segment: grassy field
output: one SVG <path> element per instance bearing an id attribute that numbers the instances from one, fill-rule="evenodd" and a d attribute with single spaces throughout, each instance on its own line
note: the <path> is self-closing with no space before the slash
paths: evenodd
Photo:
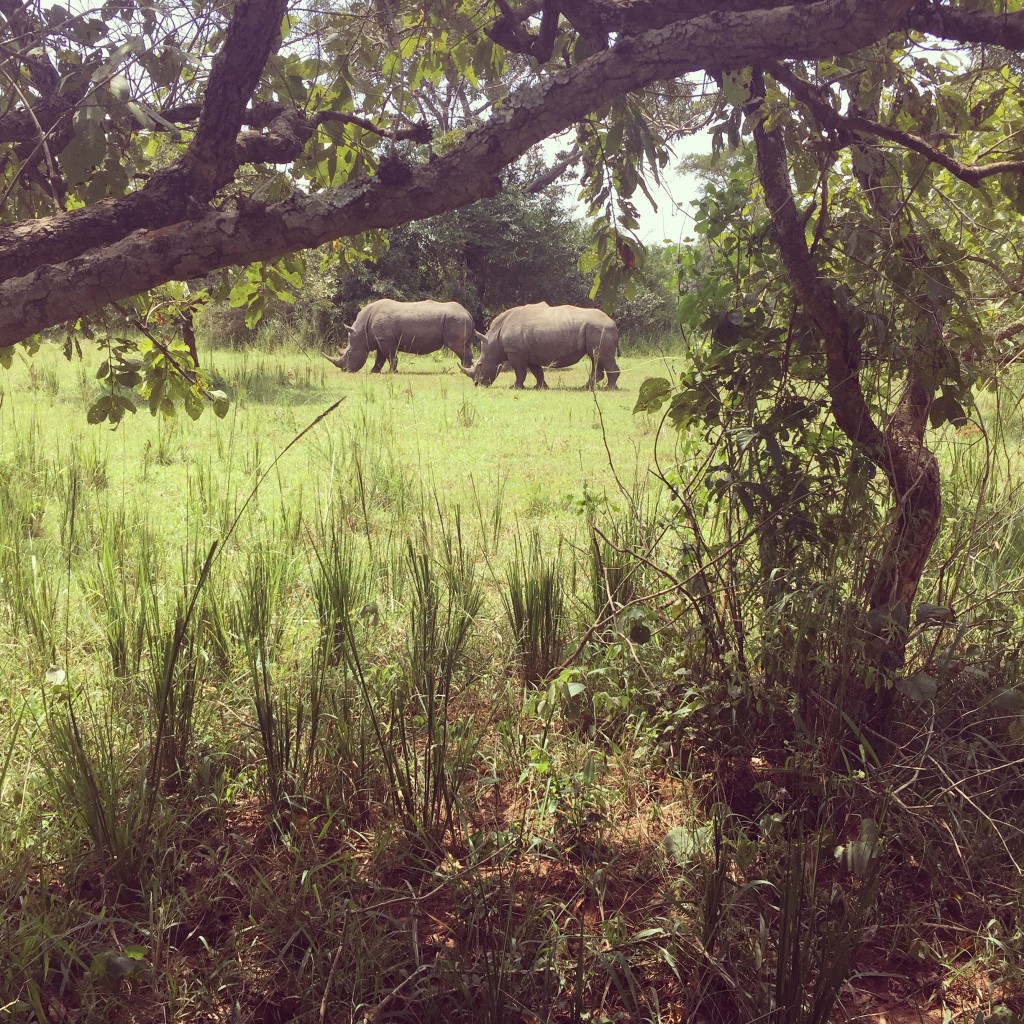
<path id="1" fill-rule="evenodd" d="M 940 699 L 910 703 L 902 745 L 883 766 L 863 741 L 821 752 L 780 693 L 741 680 L 729 650 L 714 655 L 672 569 L 684 547 L 653 469 L 694 458 L 696 442 L 658 435 L 658 421 L 631 413 L 643 376 L 671 373 L 671 360 L 624 358 L 621 392 L 583 392 L 584 368 L 552 373 L 550 392 L 473 388 L 447 359 L 404 359 L 399 375 L 343 375 L 317 356 L 291 351 L 205 354 L 234 401 L 226 420 L 130 418 L 117 429 L 86 427 L 84 409 L 98 392 L 93 361 L 69 364 L 46 348 L 0 379 L 0 1021 L 788 1021 L 843 1019 L 837 1004 L 867 1020 L 916 1004 L 916 1020 L 988 1019 L 1020 990 L 1018 734 L 991 716 L 991 696 L 1010 683 L 1020 646 L 1013 614 L 1024 555 L 1015 470 L 1019 435 L 1008 416 L 1001 459 L 986 459 L 976 432 L 942 437 L 950 519 L 923 597 L 970 603 L 961 638 L 920 629 L 911 669 L 941 681 Z M 343 404 L 278 457 L 321 411 L 343 396 Z M 939 995 L 917 991 L 938 976 Z"/>
<path id="2" fill-rule="evenodd" d="M 670 371 L 671 363 L 661 359 L 626 360 L 620 392 L 583 392 L 584 368 L 552 372 L 549 392 L 513 391 L 510 375 L 502 375 L 491 389 L 475 388 L 457 372 L 455 360 L 432 357 L 404 360 L 399 375 L 342 374 L 316 355 L 214 352 L 207 361 L 235 402 L 225 423 L 206 415 L 196 424 L 182 416 L 169 421 L 140 414 L 125 431 L 86 431 L 82 408 L 102 391 L 92 372 L 101 356 L 70 367 L 56 351 L 44 350 L 30 363 L 21 359 L 5 379 L 3 415 L 12 439 L 26 420 L 54 456 L 72 445 L 105 464 L 108 488 L 129 498 L 143 480 L 151 513 L 158 516 L 170 497 L 177 515 L 189 483 L 212 473 L 238 494 L 321 410 L 341 397 L 346 401 L 274 474 L 275 499 L 303 505 L 332 488 L 356 464 L 389 505 L 396 500 L 418 504 L 435 491 L 446 506 L 462 505 L 467 515 L 492 507 L 499 496 L 506 516 L 564 533 L 567 517 L 587 494 L 599 500 L 645 480 L 653 456 L 655 421 L 631 415 L 642 376 Z"/>

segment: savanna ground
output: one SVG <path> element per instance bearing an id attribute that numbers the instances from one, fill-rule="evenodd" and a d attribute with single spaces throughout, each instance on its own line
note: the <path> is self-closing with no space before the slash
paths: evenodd
<path id="1" fill-rule="evenodd" d="M 1021 1010 L 1021 728 L 1016 683 L 1024 534 L 1017 484 L 1019 410 L 985 398 L 987 431 L 969 428 L 941 436 L 948 520 L 922 596 L 938 610 L 917 625 L 891 747 L 880 753 L 852 725 L 821 741 L 822 708 L 800 689 L 811 667 L 789 663 L 791 687 L 741 676 L 726 640 L 749 611 L 735 579 L 740 555 L 696 565 L 685 494 L 703 478 L 704 445 L 632 412 L 642 378 L 671 373 L 673 358 L 626 356 L 620 393 L 581 391 L 583 367 L 552 374 L 550 392 L 474 389 L 449 359 L 403 359 L 398 376 L 342 375 L 318 356 L 291 350 L 203 354 L 234 400 L 225 420 L 135 417 L 114 431 L 85 425 L 99 354 L 70 364 L 47 348 L 1 378 L 0 1019 L 19 1021 L 635 1021 L 1016 1020 Z M 850 651 L 838 624 L 831 663 L 814 671 L 829 680 Z M 681 466 L 675 502 L 657 475 Z"/>

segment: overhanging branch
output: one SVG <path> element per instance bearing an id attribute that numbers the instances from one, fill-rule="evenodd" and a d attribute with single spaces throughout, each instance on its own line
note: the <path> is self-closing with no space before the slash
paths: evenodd
<path id="1" fill-rule="evenodd" d="M 188 279 L 225 266 L 276 258 L 286 253 L 375 228 L 386 228 L 463 206 L 498 189 L 498 173 L 539 141 L 562 130 L 621 94 L 704 68 L 711 53 L 724 65 L 744 66 L 786 57 L 811 60 L 854 51 L 880 38 L 903 16 L 910 0 L 866 0 L 852 7 L 846 0 L 819 0 L 796 7 L 696 17 L 617 42 L 615 47 L 512 95 L 485 126 L 471 132 L 447 155 L 424 164 L 403 166 L 403 174 L 352 183 L 347 187 L 266 207 L 247 201 L 222 211 L 205 210 L 186 201 L 173 221 L 164 209 L 138 208 L 154 195 L 149 188 L 115 203 L 100 203 L 83 211 L 9 230 L 0 240 L 0 278 L 0 345 L 9 345 L 47 327 L 98 310 L 111 301 L 139 293 L 171 279 Z M 70 259 L 48 246 L 49 237 L 71 220 L 86 226 Z"/>

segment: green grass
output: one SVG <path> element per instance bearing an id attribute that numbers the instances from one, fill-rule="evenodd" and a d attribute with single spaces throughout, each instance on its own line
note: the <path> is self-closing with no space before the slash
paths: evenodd
<path id="1" fill-rule="evenodd" d="M 694 582 L 672 583 L 691 541 L 652 475 L 658 422 L 631 413 L 643 375 L 670 372 L 671 360 L 623 358 L 622 391 L 583 392 L 584 367 L 550 374 L 552 390 L 475 389 L 447 358 L 404 359 L 399 375 L 344 375 L 319 358 L 288 350 L 203 355 L 234 400 L 226 420 L 132 417 L 115 430 L 85 426 L 97 357 L 70 364 L 48 347 L 0 378 L 0 1021 L 343 1021 L 826 1021 L 858 954 L 890 972 L 950 978 L 949 1013 L 985 1010 L 966 982 L 1020 991 L 1020 896 L 1012 853 L 1020 839 L 1017 711 L 1005 695 L 1019 663 L 1024 537 L 1016 479 L 1020 430 L 1007 414 L 987 460 L 973 433 L 949 431 L 940 437 L 949 518 L 922 596 L 956 605 L 964 626 L 918 629 L 910 666 L 941 680 L 938 701 L 905 705 L 901 746 L 885 765 L 844 733 L 829 747 L 815 745 L 783 684 L 740 674 L 724 627 L 714 659 L 707 657 L 709 623 L 727 619 L 715 579 L 742 577 L 744 552 Z M 280 454 L 326 407 L 344 396 L 341 407 Z M 672 436 L 659 442 L 666 463 L 687 443 Z"/>
<path id="2" fill-rule="evenodd" d="M 456 361 L 438 356 L 403 360 L 399 373 L 345 375 L 316 355 L 213 352 L 205 360 L 235 402 L 224 423 L 207 414 L 196 424 L 183 415 L 169 421 L 139 414 L 121 430 L 87 431 L 83 421 L 82 402 L 101 392 L 90 373 L 100 356 L 69 366 L 57 350 L 44 348 L 30 363 L 20 359 L 0 383 L 4 399 L 0 412 L 7 437 L 30 430 L 57 465 L 74 456 L 105 476 L 105 490 L 131 505 L 143 485 L 147 517 L 155 530 L 179 530 L 184 493 L 195 493 L 205 512 L 226 515 L 246 486 L 313 417 L 337 398 L 346 398 L 341 408 L 303 443 L 302 450 L 278 468 L 266 486 L 274 501 L 305 507 L 349 477 L 356 459 L 360 462 L 369 517 L 386 521 L 389 509 L 431 501 L 435 490 L 447 505 L 462 504 L 468 513 L 488 512 L 499 494 L 507 523 L 528 518 L 548 534 L 564 531 L 582 498 L 617 498 L 616 474 L 627 485 L 645 476 L 651 464 L 655 423 L 631 414 L 642 375 L 663 370 L 663 360 L 624 360 L 621 392 L 579 390 L 587 378 L 584 366 L 552 372 L 550 392 L 514 391 L 507 373 L 489 389 L 475 388 L 457 370 Z M 261 496 L 260 507 L 270 507 L 269 493 Z"/>

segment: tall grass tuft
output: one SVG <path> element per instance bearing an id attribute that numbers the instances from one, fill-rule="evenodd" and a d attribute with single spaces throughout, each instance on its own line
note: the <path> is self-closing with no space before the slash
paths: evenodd
<path id="1" fill-rule="evenodd" d="M 280 544 L 261 543 L 249 553 L 235 610 L 235 629 L 245 649 L 259 734 L 264 757 L 262 777 L 266 796 L 271 806 L 280 811 L 286 810 L 293 800 L 304 795 L 315 763 L 315 755 L 323 714 L 322 672 L 314 672 L 307 678 L 275 678 L 275 659 L 283 634 L 281 607 L 289 555 Z"/>
<path id="2" fill-rule="evenodd" d="M 6 605 L 17 624 L 18 631 L 26 634 L 29 640 L 33 666 L 41 675 L 56 659 L 57 626 L 61 603 L 60 598 L 61 590 L 59 570 L 43 559 L 41 549 L 15 535 L 13 546 L 4 549 L 0 558 L 0 571 L 2 575 L 2 594 Z"/>
<path id="3" fill-rule="evenodd" d="M 311 586 L 323 645 L 327 653 L 328 665 L 335 666 L 342 662 L 346 643 L 350 634 L 350 620 L 365 604 L 368 590 L 366 564 L 356 551 L 350 532 L 344 529 L 337 517 L 327 513 L 320 521 L 311 539 L 315 563 Z"/>
<path id="4" fill-rule="evenodd" d="M 530 683 L 540 682 L 561 662 L 565 652 L 566 602 L 564 569 L 560 551 L 550 561 L 544 557 L 539 536 L 535 530 L 526 545 L 517 537 L 512 557 L 505 571 L 505 587 L 501 595 L 506 616 L 514 638 L 515 651 L 523 681 Z"/>
<path id="5" fill-rule="evenodd" d="M 91 586 L 97 598 L 103 618 L 101 624 L 113 674 L 120 679 L 134 678 L 139 673 L 147 632 L 147 589 L 154 587 L 154 552 L 155 540 L 149 532 L 144 530 L 140 533 L 138 547 L 131 549 L 130 557 L 124 539 L 130 533 L 122 509 L 121 514 L 105 522 L 101 535 L 97 562 L 93 568 Z"/>
<path id="6" fill-rule="evenodd" d="M 404 671 L 389 673 L 372 688 L 362 676 L 363 690 L 398 808 L 408 828 L 434 846 L 453 825 L 458 784 L 476 747 L 471 732 L 461 723 L 452 721 L 452 699 L 475 619 L 482 603 L 482 591 L 476 576 L 474 556 L 465 548 L 458 511 L 449 525 L 442 517 L 438 537 L 432 537 L 424 521 L 419 543 L 408 542 L 407 555 L 411 592 Z M 375 709 L 375 696 L 386 690 L 390 715 L 386 722 Z"/>
<path id="7" fill-rule="evenodd" d="M 52 669 L 47 674 L 50 686 L 44 697 L 47 728 L 47 755 L 41 763 L 51 790 L 70 811 L 88 835 L 103 870 L 123 881 L 137 881 L 144 859 L 152 851 L 151 815 L 142 753 L 137 746 L 137 723 L 101 696 L 76 695 L 66 683 L 64 670 Z"/>
<path id="8" fill-rule="evenodd" d="M 320 786 L 325 795 L 332 792 L 341 796 L 347 809 L 354 814 L 372 787 L 379 763 L 370 717 L 363 713 L 363 691 L 358 683 L 363 659 L 361 634 L 376 627 L 381 616 L 377 603 L 369 601 L 369 570 L 364 556 L 337 514 L 329 509 L 321 518 L 310 540 L 315 560 L 311 584 L 319 628 L 311 660 L 311 672 L 322 695 L 325 719 L 320 752 Z"/>
<path id="9" fill-rule="evenodd" d="M 646 584 L 646 566 L 655 556 L 668 528 L 661 520 L 657 499 L 646 494 L 638 482 L 631 493 L 622 489 L 627 508 L 621 513 L 611 509 L 600 515 L 596 507 L 588 508 L 588 519 L 590 531 L 589 558 L 591 605 L 589 610 L 595 623 L 613 619 L 621 609 L 643 597 Z"/>

